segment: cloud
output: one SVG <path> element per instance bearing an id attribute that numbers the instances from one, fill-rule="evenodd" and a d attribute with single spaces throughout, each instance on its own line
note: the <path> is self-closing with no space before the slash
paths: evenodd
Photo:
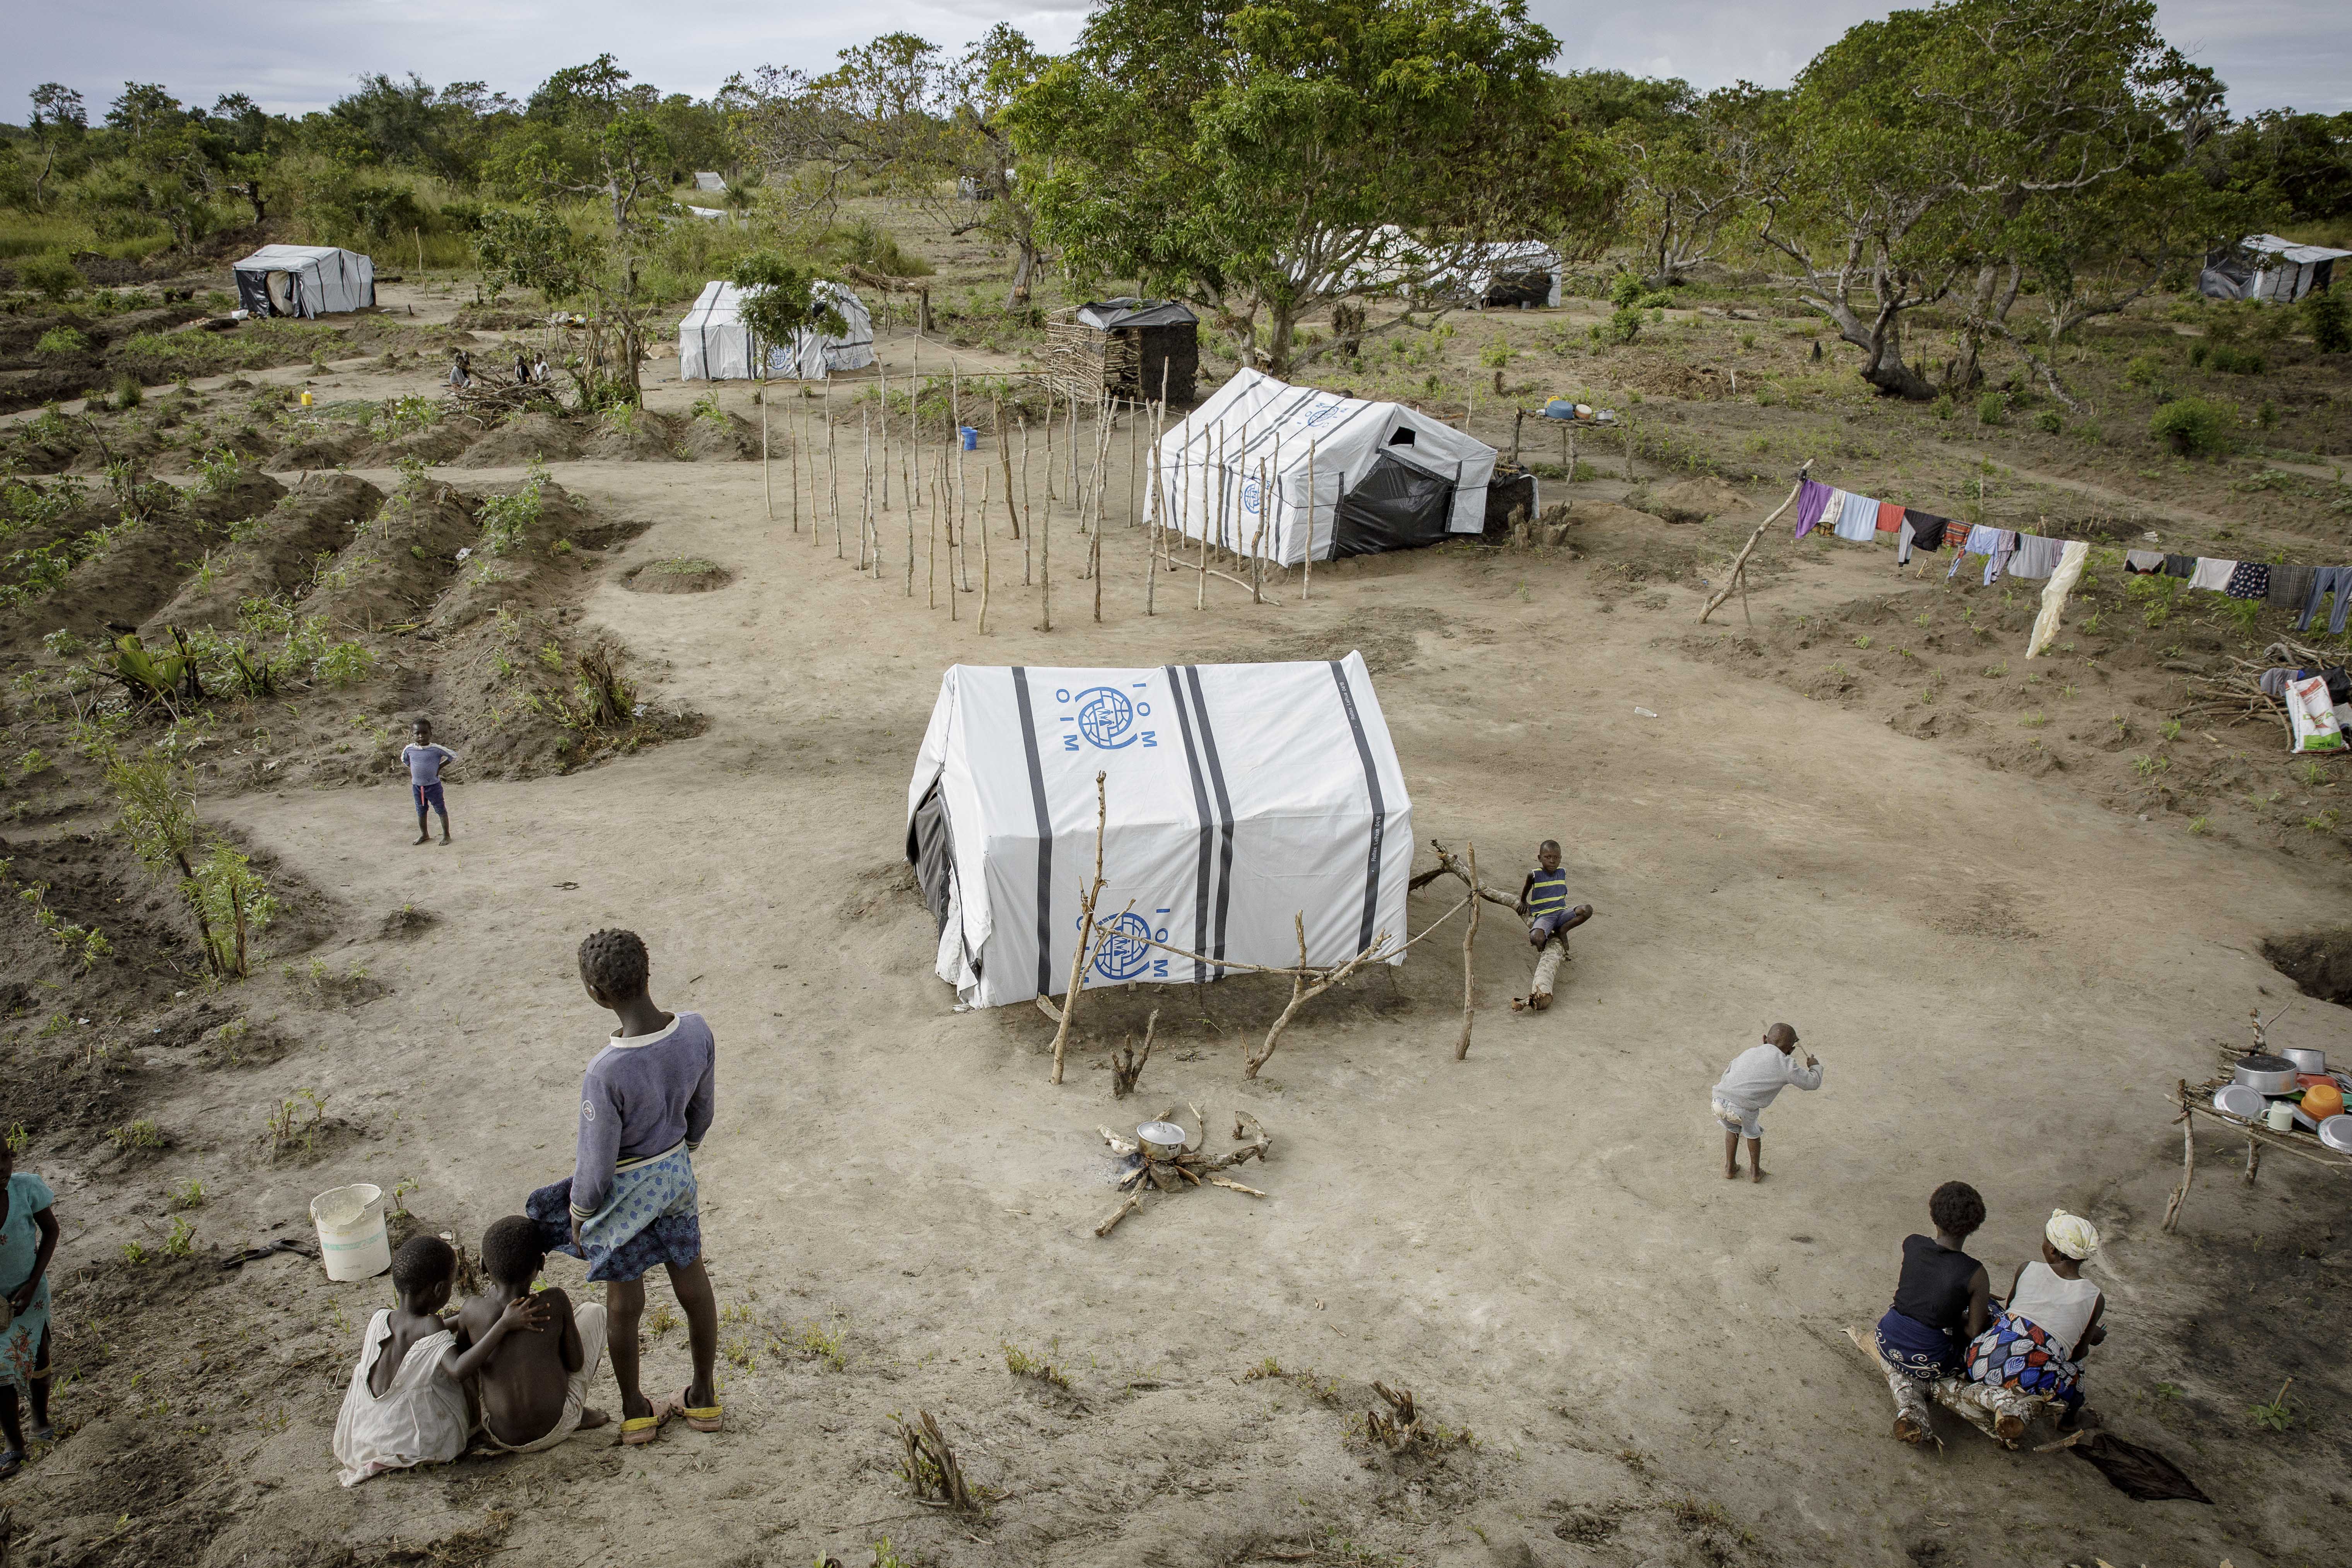
<path id="1" fill-rule="evenodd" d="M 161 81 L 184 100 L 206 104 L 224 92 L 246 91 L 271 109 L 297 112 L 324 107 L 365 72 L 416 73 L 437 84 L 477 78 L 520 97 L 551 71 L 609 51 L 637 77 L 667 89 L 708 94 L 732 74 L 769 62 L 823 69 L 841 47 L 883 31 L 905 29 L 957 47 L 1006 19 L 1050 50 L 1066 47 L 1083 26 L 1090 0 L 1027 0 L 1009 12 L 996 0 L 873 0 L 852 7 L 795 0 L 701 0 L 693 5 L 656 7 L 605 0 L 322 0 L 262 8 L 218 0 L 84 0 L 73 6 L 13 6 L 9 47 L 0 64 L 0 116 L 22 120 L 29 89 L 52 79 L 78 88 L 100 109 L 129 80 Z M 1532 14 L 1562 39 L 1562 66 L 1674 72 L 1704 89 L 1742 79 L 1780 86 L 1851 24 L 1886 12 L 1852 0 L 1655 0 L 1637 8 L 1530 0 Z M 2339 0 L 2168 0 L 2158 19 L 2172 41 L 2224 77 L 2239 111 L 2286 105 L 2330 112 L 2352 106 Z"/>

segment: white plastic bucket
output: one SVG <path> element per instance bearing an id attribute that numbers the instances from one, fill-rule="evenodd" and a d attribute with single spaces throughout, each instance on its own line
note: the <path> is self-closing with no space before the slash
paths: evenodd
<path id="1" fill-rule="evenodd" d="M 309 1207 L 316 1228 L 325 1273 L 331 1281 L 353 1281 L 368 1279 L 389 1269 L 391 1259 L 382 1190 L 373 1184 L 362 1183 L 332 1189 L 315 1197 Z"/>

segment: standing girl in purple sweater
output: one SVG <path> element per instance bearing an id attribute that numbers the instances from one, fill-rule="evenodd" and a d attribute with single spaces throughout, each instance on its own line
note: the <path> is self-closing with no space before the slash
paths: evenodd
<path id="1" fill-rule="evenodd" d="M 714 1380 L 718 1318 L 715 1297 L 701 1258 L 698 1194 L 691 1159 L 714 1118 L 715 1044 L 710 1029 L 697 1013 L 664 1013 L 650 999 L 648 952 L 635 933 L 611 929 L 590 935 L 579 947 L 580 975 L 592 999 L 615 1015 L 621 1026 L 583 1073 L 574 1174 L 530 1194 L 524 1212 L 540 1226 L 548 1247 L 586 1259 L 590 1282 L 604 1281 L 609 1352 L 623 1404 L 622 1443 L 651 1443 L 669 1418 L 681 1415 L 697 1430 L 718 1431 L 724 1418 Z M 640 1388 L 638 1329 L 646 1295 L 641 1277 L 657 1263 L 664 1266 L 688 1326 L 694 1378 L 680 1395 L 648 1401 Z"/>

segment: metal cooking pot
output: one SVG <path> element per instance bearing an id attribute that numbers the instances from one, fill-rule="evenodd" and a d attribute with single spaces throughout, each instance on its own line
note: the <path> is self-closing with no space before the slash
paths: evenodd
<path id="1" fill-rule="evenodd" d="M 2251 1053 L 2241 1058 L 2234 1070 L 2233 1081 L 2266 1095 L 2290 1094 L 2297 1086 L 2297 1070 L 2295 1063 L 2286 1058 L 2258 1053 Z"/>
<path id="2" fill-rule="evenodd" d="M 1150 1159 L 1162 1161 L 1173 1159 L 1183 1151 L 1187 1135 L 1181 1125 L 1171 1122 L 1153 1121 L 1139 1124 L 1136 1130 L 1136 1136 L 1143 1152 Z"/>
<path id="3" fill-rule="evenodd" d="M 2327 1072 L 2324 1050 L 2307 1047 L 2284 1047 L 2279 1054 L 2294 1064 L 2298 1073 L 2322 1075 Z"/>

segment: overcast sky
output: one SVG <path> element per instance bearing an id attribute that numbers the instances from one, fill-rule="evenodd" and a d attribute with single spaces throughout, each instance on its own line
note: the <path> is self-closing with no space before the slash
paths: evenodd
<path id="1" fill-rule="evenodd" d="M 849 5 L 794 0 L 697 0 L 664 6 L 610 0 L 316 0 L 259 6 L 213 0 L 90 0 L 45 6 L 8 0 L 10 45 L 0 58 L 0 117 L 23 123 L 30 88 L 55 79 L 83 91 L 95 121 L 125 80 L 159 81 L 184 100 L 208 105 L 222 93 L 245 90 L 271 110 L 299 113 L 331 102 L 363 71 L 415 72 L 435 84 L 478 79 L 520 98 L 553 69 L 610 51 L 642 81 L 706 96 L 733 72 L 772 63 L 823 68 L 845 43 L 899 27 L 950 46 L 970 40 L 1000 18 L 1012 21 L 1049 49 L 1067 46 L 1084 21 L 1086 0 L 1026 0 L 1012 12 L 988 0 L 870 0 Z M 1560 64 L 1682 77 L 1705 89 L 1742 79 L 1777 86 L 1851 24 L 1885 10 L 1856 0 L 1653 0 L 1635 7 L 1530 0 L 1534 15 L 1563 40 Z M 2330 112 L 2352 107 L 2352 47 L 2342 0 L 2164 0 L 2159 14 L 2168 37 L 2193 58 L 2220 71 L 2238 112 L 2284 106 Z"/>

